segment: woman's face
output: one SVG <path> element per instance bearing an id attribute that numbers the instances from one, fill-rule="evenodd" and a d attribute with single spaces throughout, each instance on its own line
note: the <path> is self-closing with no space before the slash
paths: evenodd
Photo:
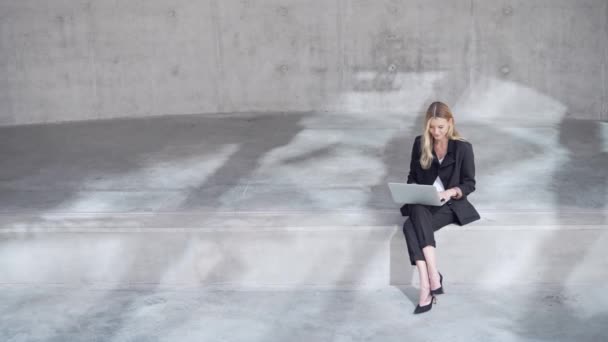
<path id="1" fill-rule="evenodd" d="M 444 139 L 447 135 L 449 127 L 451 123 L 451 122 L 443 118 L 431 118 L 430 121 L 429 132 L 433 137 L 436 140 L 440 140 Z"/>

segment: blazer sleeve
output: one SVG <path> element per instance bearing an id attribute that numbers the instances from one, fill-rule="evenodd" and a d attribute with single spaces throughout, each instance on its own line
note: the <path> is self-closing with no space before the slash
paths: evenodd
<path id="1" fill-rule="evenodd" d="M 416 175 L 417 163 L 419 164 L 420 156 L 420 140 L 418 136 L 413 143 L 411 154 L 410 168 L 409 173 L 407 179 L 407 184 L 417 183 L 416 180 L 417 179 Z"/>
<path id="2" fill-rule="evenodd" d="M 475 178 L 475 171 L 474 154 L 472 146 L 470 143 L 463 144 L 464 148 L 464 156 L 460 172 L 460 184 L 457 186 L 462 190 L 463 196 L 467 196 L 471 193 L 475 191 L 475 187 L 476 183 Z"/>
<path id="3" fill-rule="evenodd" d="M 417 176 L 416 178 L 417 163 L 419 163 L 420 155 L 420 145 L 419 138 L 416 138 L 412 147 L 410 166 L 409 175 L 408 173 L 407 182 L 409 184 L 416 183 Z M 410 209 L 408 204 L 404 204 L 400 209 L 401 215 L 404 216 L 410 216 Z"/>

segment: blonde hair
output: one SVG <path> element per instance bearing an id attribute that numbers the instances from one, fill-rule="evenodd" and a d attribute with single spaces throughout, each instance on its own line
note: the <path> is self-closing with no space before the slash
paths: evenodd
<path id="1" fill-rule="evenodd" d="M 442 118 L 452 122 L 450 123 L 448 128 L 447 137 L 450 140 L 459 140 L 463 141 L 465 140 L 458 132 L 455 127 L 455 122 L 450 108 L 444 103 L 438 101 L 432 103 L 428 108 L 426 114 L 423 134 L 421 140 L 421 153 L 420 164 L 423 169 L 429 169 L 432 163 L 433 157 L 432 150 L 433 152 L 433 145 L 434 139 L 430 133 L 430 121 L 434 118 Z"/>

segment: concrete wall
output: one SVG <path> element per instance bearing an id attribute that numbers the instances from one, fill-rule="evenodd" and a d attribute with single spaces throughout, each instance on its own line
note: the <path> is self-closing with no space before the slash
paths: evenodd
<path id="1" fill-rule="evenodd" d="M 546 96 L 560 105 L 558 121 L 565 117 L 608 120 L 608 2 L 604 0 L 540 0 L 536 1 L 470 0 L 365 1 L 361 0 L 255 1 L 165 1 L 0 0 L 0 125 L 179 114 L 258 111 L 419 112 L 431 99 L 440 98 L 472 116 L 495 110 L 495 103 L 508 101 L 512 109 L 533 111 L 526 99 L 512 98 L 513 90 L 524 89 Z M 509 87 L 490 87 L 496 84 L 509 84 Z"/>

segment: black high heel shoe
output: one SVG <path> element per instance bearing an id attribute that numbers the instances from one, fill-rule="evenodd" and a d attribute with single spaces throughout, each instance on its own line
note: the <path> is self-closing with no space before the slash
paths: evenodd
<path id="1" fill-rule="evenodd" d="M 430 291 L 432 295 L 444 294 L 443 286 L 442 285 L 443 277 L 439 271 L 440 279 L 440 287 L 434 290 L 432 290 Z"/>
<path id="2" fill-rule="evenodd" d="M 436 297 L 434 295 L 430 294 L 432 298 L 430 303 L 426 305 L 423 306 L 417 305 L 414 311 L 414 314 L 420 314 L 428 311 L 431 310 L 432 306 L 432 305 L 437 303 Z"/>

